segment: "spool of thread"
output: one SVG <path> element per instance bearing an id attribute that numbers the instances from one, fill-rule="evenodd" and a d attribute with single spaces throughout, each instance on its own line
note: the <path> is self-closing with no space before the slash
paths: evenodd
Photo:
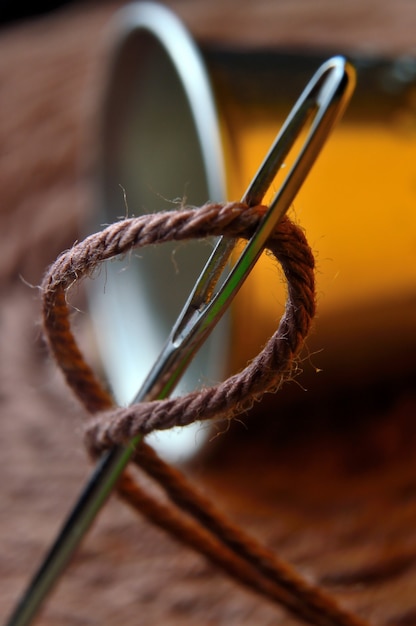
<path id="1" fill-rule="evenodd" d="M 169 209 L 175 202 L 198 205 L 208 201 L 239 200 L 266 153 L 286 115 L 315 69 L 331 54 L 309 55 L 270 50 L 227 49 L 214 46 L 200 48 L 180 20 L 166 7 L 146 2 L 129 4 L 117 16 L 113 25 L 113 47 L 102 106 L 96 221 L 91 230 L 124 216 Z M 416 141 L 416 61 L 411 59 L 388 61 L 371 58 L 354 60 L 358 70 L 358 89 L 343 124 L 336 130 L 294 204 L 295 219 L 305 227 L 310 242 L 318 257 L 319 320 L 309 350 L 325 350 L 313 361 L 326 375 L 312 381 L 312 391 L 342 384 L 353 385 L 382 377 L 398 376 L 414 367 L 416 312 L 416 195 L 414 153 Z M 205 243 L 163 247 L 112 264 L 91 287 L 91 301 L 105 368 L 118 402 L 130 402 L 155 359 L 210 251 Z M 246 364 L 276 327 L 285 298 L 275 279 L 275 268 L 266 260 L 261 262 L 217 331 L 190 367 L 178 392 L 218 380 Z M 192 431 L 182 437 L 202 442 L 204 433 Z M 393 219 L 393 208 L 400 212 L 400 219 Z"/>

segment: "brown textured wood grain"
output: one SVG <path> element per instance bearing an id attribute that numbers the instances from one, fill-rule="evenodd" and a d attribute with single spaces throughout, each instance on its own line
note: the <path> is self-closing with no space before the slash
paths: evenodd
<path id="1" fill-rule="evenodd" d="M 82 414 L 50 362 L 39 331 L 40 305 L 37 292 L 22 281 L 39 284 L 44 267 L 79 236 L 80 224 L 93 206 L 94 134 L 106 56 L 105 27 L 116 4 L 78 4 L 43 18 L 0 31 L 0 192 L 1 308 L 0 409 L 3 423 L 0 444 L 0 615 L 7 614 L 71 505 L 90 468 L 81 445 Z M 355 391 L 320 388 L 319 398 L 308 404 L 309 395 L 302 393 L 290 408 L 280 409 L 279 404 L 263 405 L 243 425 L 235 423 L 230 432 L 219 435 L 188 471 L 232 517 L 280 553 L 314 581 L 320 582 L 347 606 L 380 625 L 409 626 L 416 623 L 416 498 L 415 423 L 416 397 L 411 371 L 401 390 L 380 379 Z M 201 559 L 135 517 L 116 500 L 110 501 L 38 623 L 44 626 L 182 624 L 239 625 L 293 623 L 287 616 L 227 580 Z M 395 54 L 414 51 L 415 3 L 409 2 L 202 2 L 179 1 L 172 3 L 199 38 L 251 44 L 276 43 L 301 47 L 341 47 Z M 87 316 L 80 314 L 77 318 L 81 333 Z"/>
<path id="2" fill-rule="evenodd" d="M 348 2 L 335 2 L 331 0 L 242 0 L 226 0 L 222 2 L 192 2 L 188 0 L 171 0 L 165 3 L 174 7 L 198 38 L 208 41 L 220 41 L 239 45 L 243 43 L 249 46 L 268 45 L 306 49 L 311 47 L 321 49 L 336 49 L 341 52 L 349 51 L 391 55 L 413 53 L 415 49 L 416 5 L 410 0 L 399 0 L 395 2 L 387 0 L 352 0 Z"/>

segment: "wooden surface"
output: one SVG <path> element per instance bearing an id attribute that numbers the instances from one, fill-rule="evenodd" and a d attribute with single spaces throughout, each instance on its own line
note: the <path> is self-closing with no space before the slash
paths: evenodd
<path id="1" fill-rule="evenodd" d="M 107 54 L 105 29 L 115 4 L 83 4 L 0 32 L 0 189 L 1 311 L 0 407 L 2 419 L 0 446 L 0 614 L 6 616 L 70 507 L 90 468 L 82 447 L 82 413 L 69 394 L 46 353 L 39 326 L 39 301 L 37 289 L 44 267 L 79 236 L 80 225 L 93 207 L 96 121 Z M 381 626 L 410 626 L 416 623 L 416 444 L 414 371 L 399 389 L 377 380 L 353 395 L 347 390 L 327 389 L 311 405 L 302 391 L 290 409 L 280 410 L 278 401 L 260 406 L 244 427 L 238 423 L 211 443 L 206 452 L 188 471 L 233 517 L 298 567 L 309 578 L 327 586 L 343 603 Z M 293 624 L 292 620 L 259 598 L 237 587 L 199 557 L 171 541 L 112 498 L 38 623 L 44 625 L 195 625 Z M 341 47 L 390 53 L 413 52 L 416 4 L 410 2 L 297 2 L 213 3 L 179 1 L 172 4 L 199 38 L 265 44 L 277 42 L 294 46 Z M 87 316 L 77 316 L 81 334 Z"/>
<path id="2" fill-rule="evenodd" d="M 229 0 L 209 2 L 182 0 L 172 0 L 164 4 L 171 5 L 187 24 L 197 38 L 206 41 L 224 42 L 248 46 L 269 45 L 305 49 L 333 49 L 345 53 L 349 51 L 393 55 L 413 53 L 415 49 L 416 5 L 410 0 L 387 1 L 383 0 L 352 0 L 348 2 L 334 2 L 330 0 L 274 0 L 247 1 Z"/>

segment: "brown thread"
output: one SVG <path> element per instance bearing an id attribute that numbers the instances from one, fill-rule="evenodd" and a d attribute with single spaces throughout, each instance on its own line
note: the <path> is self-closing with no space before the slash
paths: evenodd
<path id="1" fill-rule="evenodd" d="M 161 213 L 121 221 L 88 238 L 60 256 L 46 275 L 42 284 L 44 324 L 52 351 L 70 386 L 90 413 L 99 413 L 87 428 L 86 440 L 91 456 L 96 457 L 107 448 L 128 442 L 136 435 L 204 419 L 225 418 L 246 409 L 266 392 L 276 390 L 288 375 L 293 360 L 301 348 L 315 311 L 314 284 L 314 260 L 302 231 L 285 218 L 281 221 L 266 246 L 282 265 L 288 284 L 288 297 L 285 311 L 277 331 L 252 363 L 241 372 L 215 387 L 192 393 L 181 398 L 137 404 L 126 409 L 114 407 L 112 398 L 102 386 L 80 352 L 70 327 L 66 292 L 73 283 L 92 273 L 103 261 L 141 246 L 169 241 L 218 235 L 249 238 L 265 211 L 265 206 L 249 207 L 241 203 L 207 204 L 200 208 Z M 304 580 L 295 570 L 230 522 L 193 488 L 179 472 L 165 464 L 144 442 L 135 450 L 134 461 L 163 487 L 172 504 L 163 503 L 143 490 L 127 470 L 118 483 L 118 491 L 130 504 L 153 522 L 205 555 L 242 583 L 281 604 L 299 618 L 320 626 L 365 626 L 362 619 L 342 609 L 333 597 Z M 184 511 L 194 519 L 185 516 Z"/>

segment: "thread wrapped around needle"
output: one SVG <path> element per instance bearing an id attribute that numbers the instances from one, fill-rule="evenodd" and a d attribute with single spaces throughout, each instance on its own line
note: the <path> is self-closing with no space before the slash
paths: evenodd
<path id="1" fill-rule="evenodd" d="M 104 261 L 120 254 L 127 253 L 134 247 L 215 235 L 249 238 L 267 209 L 262 206 L 249 207 L 242 203 L 208 204 L 198 209 L 192 208 L 129 219 L 119 222 L 88 238 L 63 254 L 50 269 L 42 284 L 44 299 L 44 325 L 52 351 L 70 386 L 88 411 L 94 415 L 86 431 L 86 440 L 89 451 L 95 457 L 114 445 L 126 445 L 134 436 L 147 434 L 154 430 L 186 425 L 196 420 L 228 418 L 246 409 L 268 391 L 275 391 L 290 374 L 293 362 L 302 347 L 315 312 L 314 259 L 301 229 L 285 218 L 278 224 L 266 246 L 282 266 L 288 284 L 288 296 L 284 314 L 277 330 L 259 354 L 244 370 L 216 386 L 177 398 L 134 404 L 127 408 L 115 408 L 112 399 L 83 358 L 71 330 L 66 292 L 77 281 L 90 274 Z M 129 472 L 125 472 L 118 484 L 119 494 L 149 519 L 206 556 L 240 582 L 284 606 L 298 617 L 310 623 L 326 626 L 356 626 L 365 624 L 361 619 L 341 609 L 333 598 L 304 580 L 293 569 L 223 516 L 205 497 L 201 496 L 177 470 L 168 466 L 145 444 L 141 442 L 133 454 L 134 462 L 161 484 L 171 502 L 167 504 L 144 491 Z"/>
<path id="2" fill-rule="evenodd" d="M 276 389 L 287 374 L 294 355 L 298 352 L 304 338 L 308 332 L 315 309 L 314 292 L 313 258 L 302 232 L 285 218 L 279 225 L 267 246 L 281 264 L 289 281 L 288 298 L 285 314 L 277 331 L 252 363 L 242 372 L 217 386 L 188 394 L 184 397 L 136 404 L 110 413 L 108 423 L 101 419 L 90 431 L 90 441 L 94 440 L 93 448 L 111 446 L 115 443 L 126 444 L 137 434 L 148 434 L 152 431 L 185 425 L 200 419 L 225 418 L 248 406 L 265 392 Z M 127 252 L 133 247 L 220 234 L 234 238 L 238 236 L 249 238 L 266 209 L 231 203 L 226 205 L 209 204 L 197 209 L 183 209 L 177 212 L 159 213 L 120 222 L 89 238 L 62 255 L 48 273 L 43 282 L 45 327 L 53 352 L 69 383 L 88 410 L 102 410 L 113 404 L 111 398 L 103 397 L 105 393 L 85 363 L 69 329 L 68 310 L 65 293 L 69 286 L 93 270 L 102 261 Z"/>

